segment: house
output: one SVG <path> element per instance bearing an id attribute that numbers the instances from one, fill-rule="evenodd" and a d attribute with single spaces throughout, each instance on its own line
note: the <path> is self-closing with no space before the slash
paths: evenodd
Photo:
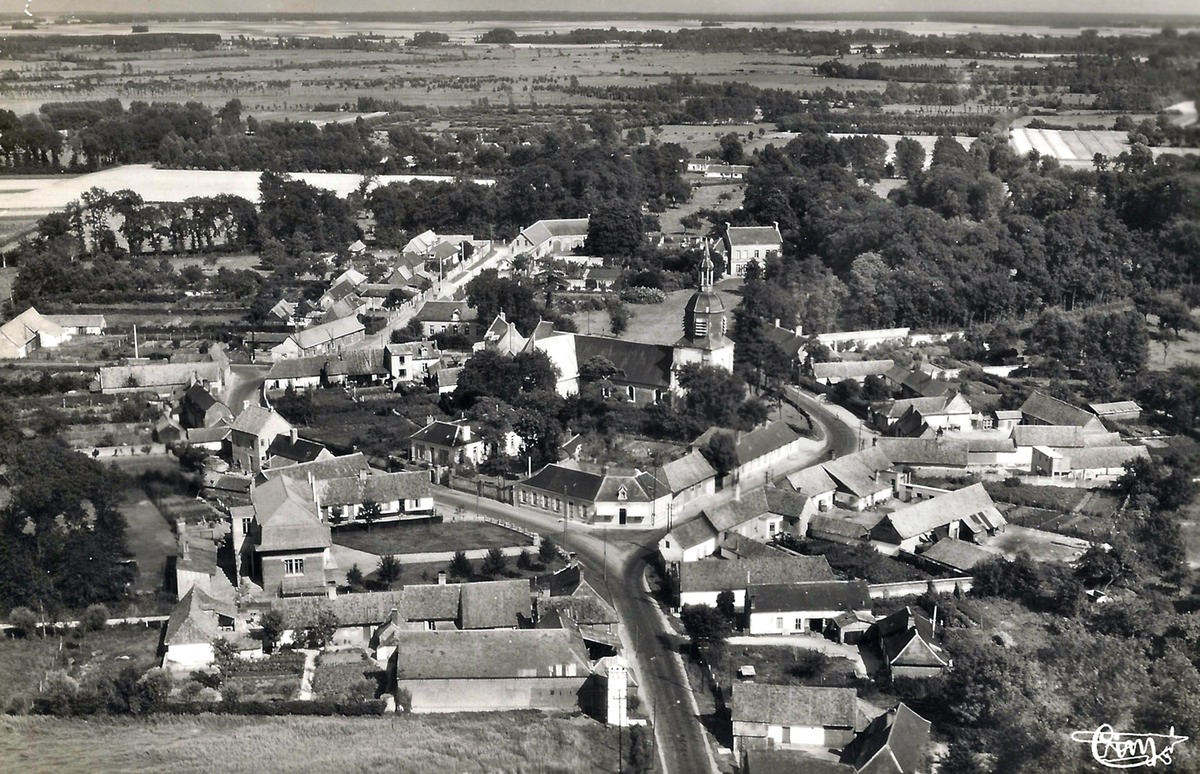
<path id="1" fill-rule="evenodd" d="M 480 423 L 465 419 L 453 420 L 432 420 L 409 438 L 411 460 L 441 466 L 468 464 L 478 466 L 495 454 L 514 456 L 520 452 L 520 437 L 509 430 L 505 435 L 502 448 L 494 448 L 482 438 Z"/>
<path id="2" fill-rule="evenodd" d="M 230 437 L 232 452 L 232 460 L 235 467 L 255 473 L 261 470 L 268 456 L 270 446 L 277 436 L 290 434 L 293 428 L 291 424 L 274 410 L 259 406 L 249 406 L 237 416 L 231 425 Z"/>
<path id="3" fill-rule="evenodd" d="M 1011 437 L 1015 448 L 1013 458 L 1014 466 L 1032 469 L 1034 449 L 1040 447 L 1062 452 L 1093 447 L 1120 447 L 1123 443 L 1119 434 L 1086 429 L 1080 426 L 1060 425 L 1019 425 L 1012 429 Z M 1045 463 L 1043 459 L 1043 470 L 1051 470 Z"/>
<path id="4" fill-rule="evenodd" d="M 749 172 L 750 167 L 745 165 L 710 164 L 703 171 L 705 177 L 711 179 L 743 179 L 745 175 Z"/>
<path id="5" fill-rule="evenodd" d="M 1087 433 L 1095 432 L 1104 433 L 1106 429 L 1098 416 L 1094 414 L 1035 390 L 1020 408 L 1023 423 L 1029 425 L 1056 425 L 1080 427 Z"/>
<path id="6" fill-rule="evenodd" d="M 869 376 L 882 376 L 889 372 L 895 365 L 893 360 L 878 360 L 816 362 L 811 364 L 811 371 L 814 380 L 820 384 L 828 386 L 847 380 L 852 380 L 861 384 Z"/>
<path id="7" fill-rule="evenodd" d="M 857 731 L 866 725 L 859 712 L 856 691 L 852 688 L 840 688 L 750 683 L 738 683 L 733 686 L 730 705 L 734 754 L 749 747 L 789 747 L 839 748 L 849 743 Z"/>
<path id="8" fill-rule="evenodd" d="M 614 653 L 621 648 L 618 615 L 610 600 L 601 593 L 585 578 L 583 566 L 576 563 L 551 574 L 533 578 L 530 583 L 535 603 L 535 621 L 540 627 L 544 619 L 556 614 L 560 622 L 565 619 L 579 628 L 581 634 L 589 648 L 589 653 L 604 650 L 609 653 Z"/>
<path id="9" fill-rule="evenodd" d="M 591 524 L 652 528 L 667 516 L 672 494 L 668 485 L 653 474 L 636 469 L 622 469 L 568 461 L 549 464 L 514 487 L 515 501 L 520 505 L 559 513 L 567 521 L 579 521 Z"/>
<path id="10" fill-rule="evenodd" d="M 435 300 L 426 302 L 414 319 L 421 325 L 422 338 L 431 339 L 440 332 L 464 336 L 472 340 L 477 339 L 480 333 L 476 310 L 468 305 L 466 301 Z"/>
<path id="11" fill-rule="evenodd" d="M 870 613 L 871 601 L 866 582 L 861 580 L 839 581 L 835 580 L 788 584 L 753 585 L 748 587 L 746 607 L 747 630 L 750 635 L 823 633 L 832 626 L 833 620 L 847 613 Z"/>
<path id="12" fill-rule="evenodd" d="M 715 554 L 722 536 L 703 511 L 696 517 L 675 525 L 659 542 L 659 552 L 665 563 L 670 564 L 681 562 L 695 562 Z"/>
<path id="13" fill-rule="evenodd" d="M 304 480 L 282 476 L 255 486 L 252 491 L 250 511 L 242 510 L 231 514 L 233 544 L 240 557 L 249 560 L 248 575 L 266 594 L 275 596 L 332 595 L 336 587 L 331 572 L 336 568 L 330 550 L 332 544 L 329 526 L 321 520 L 311 484 Z"/>
<path id="14" fill-rule="evenodd" d="M 883 519 L 883 514 L 871 511 L 865 512 L 834 510 L 813 515 L 809 522 L 808 537 L 849 545 L 867 541 L 873 528 Z"/>
<path id="15" fill-rule="evenodd" d="M 399 631 L 395 633 L 395 649 L 388 661 L 388 683 L 392 691 L 407 690 L 411 697 L 411 711 L 415 713 L 519 710 L 572 711 L 579 707 L 583 690 L 592 672 L 583 640 L 577 629 L 565 627 L 557 629 L 478 630 L 474 631 Z"/>
<path id="16" fill-rule="evenodd" d="M 383 382 L 389 375 L 389 369 L 386 360 L 386 351 L 384 347 L 371 347 L 339 352 L 330 355 L 325 362 L 323 370 L 324 380 L 327 385 L 342 385 L 347 384 L 366 386 Z"/>
<path id="17" fill-rule="evenodd" d="M 841 644 L 856 645 L 861 641 L 875 621 L 874 615 L 868 612 L 860 611 L 849 611 L 834 618 L 827 626 L 825 634 Z"/>
<path id="18" fill-rule="evenodd" d="M 523 351 L 528 343 L 529 339 L 521 335 L 514 323 L 508 321 L 504 312 L 499 311 L 490 326 L 484 331 L 482 340 L 473 344 L 473 351 L 480 351 L 486 349 L 493 350 L 506 355 L 515 355 Z"/>
<path id="19" fill-rule="evenodd" d="M 70 338 L 72 334 L 46 316 L 42 315 L 30 307 L 0 327 L 0 359 L 12 359 L 25 358 L 38 349 L 56 347 Z"/>
<path id="20" fill-rule="evenodd" d="M 385 349 L 385 361 L 388 374 L 394 383 L 399 384 L 424 383 L 437 368 L 441 360 L 441 353 L 434 341 L 417 341 L 413 342 L 386 344 Z"/>
<path id="21" fill-rule="evenodd" d="M 299 437 L 297 429 L 293 427 L 288 434 L 277 435 L 267 448 L 267 458 L 264 465 L 269 468 L 273 468 L 324 460 L 333 459 L 334 455 L 322 444 Z"/>
<path id="22" fill-rule="evenodd" d="M 432 487 L 428 471 L 418 471 L 369 474 L 361 470 L 358 475 L 326 479 L 314 484 L 322 519 L 331 524 L 362 522 L 364 505 L 372 503 L 378 507 L 377 520 L 384 521 L 432 517 L 434 510 Z"/>
<path id="23" fill-rule="evenodd" d="M 1035 475 L 1084 479 L 1111 478 L 1121 476 L 1125 471 L 1125 465 L 1133 460 L 1149 458 L 1149 452 L 1145 446 L 1115 445 L 1111 446 L 1087 446 L 1080 448 L 1055 448 L 1044 446 L 1034 446 L 1031 451 L 1031 472 Z"/>
<path id="24" fill-rule="evenodd" d="M 713 427 L 688 444 L 689 451 L 698 451 L 706 447 L 714 436 L 721 433 L 729 434 L 734 438 L 736 453 L 736 466 L 730 470 L 731 481 L 756 481 L 775 478 L 775 471 L 800 452 L 804 444 L 804 437 L 785 421 L 775 421 L 748 432 Z"/>
<path id="25" fill-rule="evenodd" d="M 866 635 L 867 642 L 878 643 L 889 679 L 897 677 L 913 678 L 936 677 L 951 665 L 942 649 L 934 643 L 934 626 L 930 619 L 909 607 L 904 607 L 875 622 Z"/>
<path id="26" fill-rule="evenodd" d="M 177 554 L 167 562 L 169 568 L 173 565 L 173 577 L 167 580 L 173 582 L 176 599 L 181 599 L 193 588 L 197 588 L 210 596 L 226 601 L 232 601 L 236 593 L 224 569 L 218 564 L 218 545 L 223 542 L 224 532 L 202 524 L 187 525 L 180 518 L 176 523 Z"/>
<path id="27" fill-rule="evenodd" d="M 778 318 L 771 327 L 763 329 L 762 333 L 765 338 L 776 346 L 788 359 L 794 365 L 798 364 L 804 359 L 802 354 L 810 339 L 802 334 L 802 328 L 798 327 L 794 330 L 782 327 Z"/>
<path id="28" fill-rule="evenodd" d="M 310 389 L 324 386 L 324 369 L 328 358 L 324 355 L 312 355 L 314 356 L 281 358 L 273 362 L 266 376 L 265 386 L 270 390 L 281 390 L 292 389 L 297 391 Z"/>
<path id="29" fill-rule="evenodd" d="M 306 463 L 299 463 L 282 467 L 263 469 L 255 479 L 258 484 L 284 477 L 306 481 L 310 480 L 316 484 L 332 479 L 357 476 L 364 471 L 370 473 L 371 469 L 365 455 L 360 452 L 355 454 L 337 456 L 327 459 L 316 460 Z"/>
<path id="30" fill-rule="evenodd" d="M 690 604 L 703 604 L 715 607 L 718 594 L 723 591 L 732 591 L 736 608 L 744 608 L 747 587 L 751 585 L 788 584 L 836 580 L 825 557 L 786 554 L 772 548 L 769 554 L 754 558 L 729 560 L 713 558 L 679 564 L 675 569 L 679 591 L 678 607 Z"/>
<path id="31" fill-rule="evenodd" d="M 299 320 L 297 316 L 298 305 L 294 302 L 289 301 L 282 297 L 268 312 L 267 319 L 273 322 L 288 326 L 292 326 L 298 324 Z"/>
<path id="32" fill-rule="evenodd" d="M 659 478 L 666 483 L 672 494 L 672 509 L 679 507 L 698 499 L 715 494 L 716 471 L 699 451 L 693 451 L 678 459 L 662 465 L 658 472 Z"/>
<path id="33" fill-rule="evenodd" d="M 871 532 L 871 540 L 897 547 L 901 551 L 915 553 L 918 546 L 944 538 L 973 538 L 978 542 L 979 538 L 993 535 L 1007 523 L 982 484 L 975 484 L 900 509 L 885 516 Z"/>
<path id="34" fill-rule="evenodd" d="M 92 390 L 108 394 L 119 394 L 137 392 L 152 392 L 161 395 L 172 395 L 180 393 L 197 383 L 204 385 L 211 393 L 219 394 L 224 388 L 230 374 L 230 364 L 222 345 L 212 344 L 202 360 L 194 362 L 179 361 L 129 364 L 118 366 L 100 367 L 96 381 L 92 385 Z"/>
<path id="35" fill-rule="evenodd" d="M 920 555 L 922 559 L 931 564 L 937 569 L 957 573 L 970 573 L 973 568 L 981 562 L 997 559 L 997 554 L 971 543 L 952 538 L 943 538 L 925 549 Z"/>
<path id="36" fill-rule="evenodd" d="M 911 370 L 896 364 L 884 374 L 884 379 L 892 390 L 901 392 L 905 397 L 938 397 L 946 395 L 954 390 L 954 385 L 934 375 L 921 370 Z"/>
<path id="37" fill-rule="evenodd" d="M 952 392 L 941 396 L 915 398 L 887 401 L 872 405 L 868 413 L 868 423 L 881 433 L 902 437 L 924 437 L 931 431 L 936 433 L 969 431 L 977 422 L 975 412 L 966 398 L 959 393 Z"/>
<path id="38" fill-rule="evenodd" d="M 403 604 L 404 591 L 378 591 L 342 594 L 332 597 L 291 597 L 273 601 L 271 607 L 283 613 L 293 630 L 303 628 L 316 620 L 319 613 L 325 611 L 332 613 L 338 624 L 329 640 L 331 645 L 366 647 L 370 645 L 373 635 Z M 283 639 L 288 639 L 288 633 L 284 632 Z"/>
<path id="39" fill-rule="evenodd" d="M 187 445 L 205 449 L 216 454 L 220 454 L 226 451 L 231 430 L 227 425 L 218 425 L 210 428 L 190 428 L 185 430 L 184 440 Z"/>
<path id="40" fill-rule="evenodd" d="M 897 469 L 906 468 L 960 470 L 967 468 L 971 460 L 971 448 L 977 439 L 958 439 L 942 436 L 927 438 L 879 438 L 874 440 L 874 446 L 879 449 L 892 461 L 893 467 Z M 1012 445 L 1005 443 L 1007 439 L 998 438 L 993 442 L 1003 448 Z"/>
<path id="41" fill-rule="evenodd" d="M 104 335 L 107 326 L 104 315 L 76 314 L 62 314 L 58 315 L 42 315 L 45 319 L 59 326 L 68 337 L 76 335 Z"/>
<path id="42" fill-rule="evenodd" d="M 918 715 L 901 702 L 892 710 L 877 717 L 853 740 L 843 750 L 841 761 L 854 767 L 857 774 L 922 774 L 930 770 L 927 762 L 931 723 Z"/>
<path id="43" fill-rule="evenodd" d="M 834 504 L 852 510 L 863 510 L 874 507 L 890 499 L 893 494 L 892 480 L 887 474 L 893 466 L 883 450 L 877 447 L 870 447 L 821 464 L 820 468 L 837 486 L 834 495 Z"/>
<path id="44" fill-rule="evenodd" d="M 216 660 L 214 641 L 233 630 L 237 613 L 235 604 L 216 599 L 197 587 L 192 587 L 173 607 L 166 623 L 163 640 L 164 651 L 162 667 L 178 672 L 185 673 L 211 666 Z"/>
<path id="45" fill-rule="evenodd" d="M 726 223 L 723 238 L 726 259 L 725 274 L 729 276 L 741 276 L 745 274 L 746 267 L 752 260 L 761 268 L 765 267 L 767 259 L 781 256 L 783 241 L 777 223 L 767 226 L 734 227 Z"/>
<path id="46" fill-rule="evenodd" d="M 1088 410 L 1098 417 L 1112 421 L 1127 422 L 1136 421 L 1140 418 L 1142 409 L 1135 401 L 1119 401 L 1106 403 L 1094 403 L 1088 404 Z"/>
<path id="47" fill-rule="evenodd" d="M 362 339 L 365 335 L 365 326 L 352 315 L 313 326 L 289 335 L 283 342 L 271 348 L 272 359 L 278 359 L 328 354 L 337 352 Z"/>
<path id="48" fill-rule="evenodd" d="M 202 383 L 197 383 L 190 386 L 184 394 L 180 404 L 180 423 L 185 428 L 207 428 L 227 423 L 233 420 L 233 414 L 229 407 L 220 401 Z"/>
<path id="49" fill-rule="evenodd" d="M 582 248 L 586 241 L 590 218 L 579 218 L 575 219 L 554 219 L 540 220 L 522 230 L 510 245 L 513 256 L 527 254 L 535 260 L 555 255 L 573 252 Z"/>
<path id="50" fill-rule="evenodd" d="M 829 511 L 834 507 L 838 484 L 824 469 L 821 465 L 815 465 L 789 474 L 785 479 L 786 483 L 799 497 L 803 498 L 803 507 L 799 519 L 805 523 L 817 514 Z M 802 536 L 807 533 L 807 529 L 801 529 L 798 534 Z"/>

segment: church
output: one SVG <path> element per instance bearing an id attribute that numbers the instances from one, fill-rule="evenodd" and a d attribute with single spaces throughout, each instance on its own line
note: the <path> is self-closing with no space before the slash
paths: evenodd
<path id="1" fill-rule="evenodd" d="M 649 344 L 608 337 L 555 331 L 550 323 L 541 322 L 528 338 L 522 337 L 502 313 L 495 318 L 477 348 L 495 348 L 507 354 L 535 350 L 544 352 L 560 372 L 556 391 L 564 397 L 578 392 L 580 384 L 580 369 L 598 357 L 612 363 L 618 371 L 604 383 L 604 388 L 641 406 L 669 399 L 671 395 L 683 394 L 677 378 L 682 367 L 693 363 L 720 368 L 729 372 L 733 370 L 734 342 L 727 337 L 727 317 L 723 302 L 713 287 L 714 266 L 707 252 L 699 271 L 699 286 L 684 308 L 682 336 L 673 344 Z"/>

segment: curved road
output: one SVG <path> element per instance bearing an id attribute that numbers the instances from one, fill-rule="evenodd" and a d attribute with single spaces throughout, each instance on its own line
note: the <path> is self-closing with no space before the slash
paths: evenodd
<path id="1" fill-rule="evenodd" d="M 438 506 L 450 509 L 457 507 L 514 523 L 547 536 L 567 551 L 574 551 L 593 585 L 605 587 L 621 619 L 626 654 L 639 680 L 644 707 L 653 717 L 656 743 L 665 774 L 699 774 L 716 770 L 704 730 L 695 714 L 694 701 L 686 676 L 682 671 L 675 634 L 665 620 L 658 602 L 645 586 L 645 572 L 665 529 L 650 531 L 612 531 L 566 522 L 542 511 L 517 507 L 437 486 L 434 499 Z M 830 449 L 836 457 L 856 450 L 860 444 L 856 429 L 810 395 L 789 386 L 787 400 L 820 427 L 825 441 L 818 458 L 824 458 Z"/>

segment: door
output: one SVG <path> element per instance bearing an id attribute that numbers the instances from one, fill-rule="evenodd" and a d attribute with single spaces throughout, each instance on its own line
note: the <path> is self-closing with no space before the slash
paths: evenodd
<path id="1" fill-rule="evenodd" d="M 627 509 L 623 508 L 619 508 L 619 525 L 627 525 Z"/>

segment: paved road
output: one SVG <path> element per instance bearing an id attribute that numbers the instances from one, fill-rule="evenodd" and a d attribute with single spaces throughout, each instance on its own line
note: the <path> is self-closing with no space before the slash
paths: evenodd
<path id="1" fill-rule="evenodd" d="M 688 682 L 671 650 L 672 635 L 666 630 L 655 600 L 646 591 L 643 582 L 647 559 L 655 550 L 664 530 L 649 532 L 607 532 L 573 523 L 565 524 L 553 516 L 530 509 L 520 509 L 485 498 L 479 501 L 479 513 L 510 521 L 548 536 L 564 549 L 575 552 L 592 584 L 606 588 L 624 626 L 623 636 L 626 653 L 639 680 L 643 706 L 655 719 L 655 736 L 667 774 L 697 774 L 714 770 L 703 729 L 693 712 Z M 435 502 L 440 506 L 450 508 L 461 506 L 470 511 L 476 511 L 476 496 L 439 487 L 435 491 Z"/>
<path id="2" fill-rule="evenodd" d="M 243 401 L 248 401 L 248 405 L 260 405 L 260 398 L 259 389 L 265 380 L 270 365 L 233 364 L 230 369 L 231 373 L 225 391 L 225 403 L 235 415 L 240 413 Z"/>
<path id="3" fill-rule="evenodd" d="M 851 453 L 859 448 L 859 428 L 857 422 L 851 423 L 836 415 L 824 404 L 815 399 L 811 394 L 804 392 L 793 386 L 787 386 L 785 389 L 788 399 L 803 410 L 814 422 L 823 428 L 828 448 L 833 451 L 835 457 Z"/>

